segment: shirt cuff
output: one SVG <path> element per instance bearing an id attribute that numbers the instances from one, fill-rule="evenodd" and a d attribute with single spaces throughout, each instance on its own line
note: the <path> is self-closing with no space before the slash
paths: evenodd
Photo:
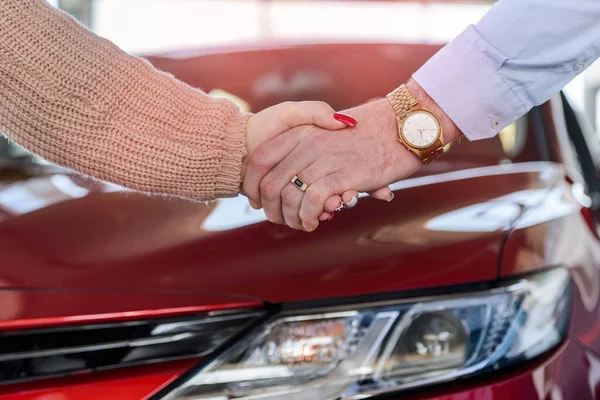
<path id="1" fill-rule="evenodd" d="M 506 59 L 480 36 L 474 26 L 469 26 L 463 33 L 439 51 L 414 74 L 413 78 L 444 111 L 470 141 L 493 137 L 502 129 L 525 114 L 528 110 L 498 73 L 503 63 Z"/>

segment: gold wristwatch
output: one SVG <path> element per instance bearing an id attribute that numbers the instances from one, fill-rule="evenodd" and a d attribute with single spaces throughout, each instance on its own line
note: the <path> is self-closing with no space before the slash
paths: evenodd
<path id="1" fill-rule="evenodd" d="M 429 110 L 419 105 L 406 86 L 404 84 L 386 96 L 397 114 L 399 141 L 409 150 L 415 153 L 426 164 L 431 162 L 443 153 L 443 135 L 441 123 L 437 117 Z"/>

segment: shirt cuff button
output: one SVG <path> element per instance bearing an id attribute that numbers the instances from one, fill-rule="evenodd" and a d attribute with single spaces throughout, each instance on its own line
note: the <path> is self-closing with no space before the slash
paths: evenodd
<path id="1" fill-rule="evenodd" d="M 492 115 L 489 115 L 490 125 L 493 129 L 497 129 L 500 125 L 500 121 Z"/>
<path id="2" fill-rule="evenodd" d="M 575 66 L 575 70 L 578 71 L 582 71 L 585 67 L 585 63 L 583 62 L 578 62 Z"/>

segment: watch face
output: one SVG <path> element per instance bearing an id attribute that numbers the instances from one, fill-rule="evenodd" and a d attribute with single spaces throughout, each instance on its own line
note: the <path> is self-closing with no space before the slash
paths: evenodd
<path id="1" fill-rule="evenodd" d="M 412 146 L 422 148 L 428 147 L 436 141 L 440 134 L 440 127 L 438 121 L 431 113 L 424 111 L 417 111 L 410 114 L 404 121 L 402 132 L 404 139 Z"/>

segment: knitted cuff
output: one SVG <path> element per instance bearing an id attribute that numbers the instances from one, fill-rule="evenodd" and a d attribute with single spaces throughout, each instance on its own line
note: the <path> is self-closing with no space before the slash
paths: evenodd
<path id="1" fill-rule="evenodd" d="M 246 146 L 246 142 L 247 124 L 251 114 L 236 114 L 231 117 L 225 128 L 226 133 L 221 146 L 216 176 L 215 189 L 215 197 L 231 197 L 237 195 L 240 190 L 243 159 L 247 155 Z"/>

